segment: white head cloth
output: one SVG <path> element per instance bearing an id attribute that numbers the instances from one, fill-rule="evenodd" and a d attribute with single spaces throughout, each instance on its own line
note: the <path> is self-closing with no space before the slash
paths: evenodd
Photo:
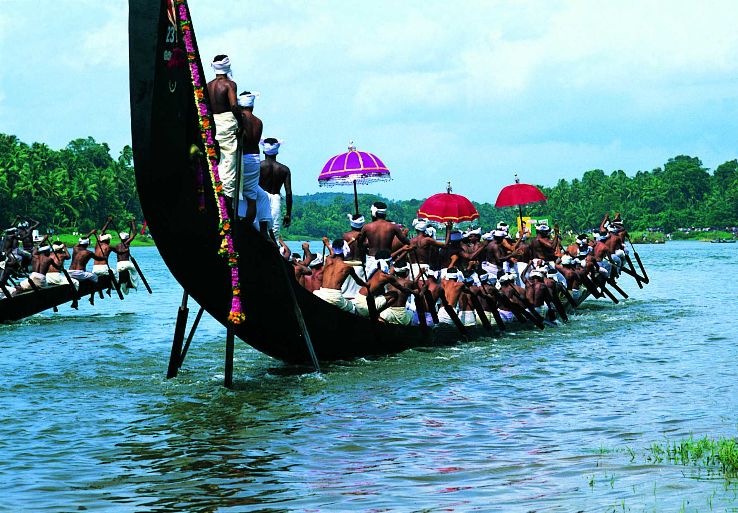
<path id="1" fill-rule="evenodd" d="M 550 229 L 548 225 L 544 224 L 541 224 L 537 226 L 537 231 L 550 231 Z"/>
<path id="2" fill-rule="evenodd" d="M 370 210 L 373 217 L 376 217 L 377 214 L 386 214 L 387 209 L 385 208 L 379 208 L 374 205 L 372 205 Z"/>
<path id="3" fill-rule="evenodd" d="M 54 251 L 57 251 L 63 249 L 63 244 L 59 243 L 55 243 L 51 246 Z"/>
<path id="4" fill-rule="evenodd" d="M 318 255 L 309 263 L 309 267 L 316 267 L 322 264 L 323 263 L 323 259 L 322 255 Z"/>
<path id="5" fill-rule="evenodd" d="M 417 221 L 413 223 L 413 225 L 416 231 L 421 232 L 425 232 L 427 228 L 427 222 L 423 221 Z"/>
<path id="6" fill-rule="evenodd" d="M 260 92 L 251 92 L 249 93 L 242 94 L 238 96 L 238 105 L 243 108 L 252 107 L 254 106 L 254 102 L 256 98 L 260 97 Z"/>
<path id="7" fill-rule="evenodd" d="M 489 241 L 493 239 L 493 235 L 494 236 L 492 231 L 491 231 L 483 234 L 481 237 L 482 240 Z"/>
<path id="8" fill-rule="evenodd" d="M 429 236 L 433 238 L 435 238 L 436 234 L 436 228 L 432 226 L 428 226 L 425 231 L 425 233 Z"/>
<path id="9" fill-rule="evenodd" d="M 573 260 L 571 256 L 569 255 L 563 255 L 561 258 L 561 265 L 566 266 L 571 265 L 573 264 Z"/>
<path id="10" fill-rule="evenodd" d="M 89 245 L 90 241 L 90 239 L 88 238 L 79 238 L 79 239 L 78 243 L 81 245 Z"/>
<path id="11" fill-rule="evenodd" d="M 507 223 L 503 222 L 499 222 L 497 225 L 497 229 L 500 230 L 502 230 L 506 232 L 509 230 L 509 227 Z"/>
<path id="12" fill-rule="evenodd" d="M 502 238 L 506 237 L 507 233 L 505 231 L 501 230 L 496 230 L 493 232 L 493 236 L 495 237 Z"/>
<path id="13" fill-rule="evenodd" d="M 102 242 L 109 242 L 112 238 L 113 237 L 109 234 L 104 234 L 100 236 L 99 239 Z"/>
<path id="14" fill-rule="evenodd" d="M 453 280 L 458 279 L 458 272 L 446 272 L 445 277 L 445 279 L 449 280 Z"/>
<path id="15" fill-rule="evenodd" d="M 120 232 L 119 235 L 119 236 L 121 240 L 125 240 L 129 238 L 129 233 L 124 232 Z"/>
<path id="16" fill-rule="evenodd" d="M 229 80 L 233 80 L 233 76 L 231 70 L 229 57 L 225 56 L 221 61 L 212 61 L 211 65 L 216 75 L 221 74 L 225 74 Z"/>
<path id="17" fill-rule="evenodd" d="M 41 252 L 46 252 L 51 250 L 51 246 L 47 245 L 46 246 L 40 247 L 37 249 Z"/>
<path id="18" fill-rule="evenodd" d="M 471 230 L 469 230 L 464 233 L 464 237 L 466 238 L 472 236 L 472 235 L 476 235 L 481 236 L 482 230 L 481 232 L 481 227 L 478 227 L 478 228 Z"/>
<path id="19" fill-rule="evenodd" d="M 33 242 L 39 242 L 44 239 L 43 238 L 43 237 L 39 235 L 35 236 L 33 236 Z"/>
<path id="20" fill-rule="evenodd" d="M 347 214 L 351 227 L 354 228 L 359 229 L 363 227 L 365 223 L 365 219 L 363 215 L 358 217 L 357 219 L 353 219 L 353 215 L 349 214 Z"/>
<path id="21" fill-rule="evenodd" d="M 267 155 L 277 155 L 279 151 L 280 146 L 285 141 L 279 140 L 275 143 L 270 143 L 266 142 L 262 139 L 259 143 L 262 145 L 264 154 Z"/>
<path id="22" fill-rule="evenodd" d="M 343 246 L 339 248 L 332 247 L 334 248 L 332 248 L 335 255 L 344 255 L 345 251 Z M 344 243 L 345 245 L 345 240 Z"/>

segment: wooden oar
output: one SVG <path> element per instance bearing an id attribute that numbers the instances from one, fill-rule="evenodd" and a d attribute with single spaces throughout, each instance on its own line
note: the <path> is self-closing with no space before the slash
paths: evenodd
<path id="1" fill-rule="evenodd" d="M 418 317 L 418 321 L 421 331 L 424 335 L 428 335 L 429 329 L 427 325 L 426 310 L 424 298 L 419 295 L 421 294 L 414 294 L 415 306 L 416 313 Z"/>
<path id="2" fill-rule="evenodd" d="M 638 253 L 635 248 L 629 235 L 627 238 L 630 243 L 633 250 L 633 252 L 642 274 L 644 283 L 648 284 L 650 282 L 649 278 Z"/>
<path id="3" fill-rule="evenodd" d="M 557 288 L 562 291 L 562 292 L 567 300 L 568 303 L 572 305 L 573 309 L 578 307 L 578 303 L 573 297 L 569 291 L 566 286 L 559 282 L 555 282 L 557 283 Z"/>
<path id="4" fill-rule="evenodd" d="M 607 283 L 615 290 L 620 294 L 622 295 L 624 299 L 628 299 L 629 297 L 627 293 L 621 288 L 617 284 L 614 278 L 610 277 L 609 279 L 608 277 Z"/>
<path id="5" fill-rule="evenodd" d="M 466 336 L 467 332 L 466 328 L 460 320 L 455 310 L 448 302 L 443 292 L 440 296 L 441 302 L 443 307 L 460 333 L 464 336 Z"/>
<path id="6" fill-rule="evenodd" d="M 555 309 L 561 318 L 564 322 L 568 322 L 568 316 L 562 303 L 557 293 L 552 292 L 547 286 L 546 289 L 546 293 L 549 299 L 553 304 Z M 550 309 L 550 303 L 549 306 Z"/>
<path id="7" fill-rule="evenodd" d="M 143 283 L 147 290 L 149 294 L 153 293 L 151 288 L 148 283 L 135 258 L 131 255 L 130 257 L 131 261 L 142 280 Z"/>
<path id="8" fill-rule="evenodd" d="M 72 308 L 77 309 L 78 307 L 78 302 L 80 297 L 72 279 L 68 273 L 68 271 L 64 268 L 62 262 L 60 269 L 68 283 L 71 288 L 73 300 L 71 306 Z"/>
<path id="9" fill-rule="evenodd" d="M 470 293 L 471 301 L 477 315 L 478 315 L 483 326 L 487 331 L 492 331 L 492 326 L 480 302 L 478 297 L 474 294 Z"/>
<path id="10" fill-rule="evenodd" d="M 491 312 L 499 329 L 502 331 L 506 330 L 503 319 L 502 319 L 498 309 L 499 301 L 496 297 L 490 295 L 484 283 L 482 283 L 482 289 L 485 293 L 488 300 L 494 300 L 495 306 Z"/>
<path id="11" fill-rule="evenodd" d="M 626 254 L 626 262 L 629 264 L 627 269 L 624 265 L 621 270 L 625 273 L 633 277 L 636 281 L 639 287 L 639 288 L 643 289 L 643 277 L 639 276 L 636 271 L 630 255 Z"/>
<path id="12" fill-rule="evenodd" d="M 522 295 L 513 286 L 512 291 L 513 293 L 520 302 L 524 305 L 527 310 L 522 310 L 528 313 L 530 317 L 532 317 L 537 326 L 540 324 L 539 328 L 544 329 L 542 328 L 544 319 L 531 303 L 530 303 L 526 297 Z M 511 300 L 509 304 L 514 304 Z"/>

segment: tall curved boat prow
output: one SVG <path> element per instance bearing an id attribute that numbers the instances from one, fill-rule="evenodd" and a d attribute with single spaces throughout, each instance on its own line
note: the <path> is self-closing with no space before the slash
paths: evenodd
<path id="1" fill-rule="evenodd" d="M 129 0 L 130 90 L 132 137 L 137 186 L 144 215 L 163 259 L 177 281 L 209 314 L 224 325 L 228 325 L 232 294 L 230 268 L 218 251 L 220 247 L 219 220 L 213 188 L 206 170 L 204 183 L 204 204 L 195 162 L 190 151 L 202 143 L 192 78 L 187 65 L 178 9 L 184 9 L 188 17 L 187 3 L 173 0 Z M 297 283 L 289 266 L 272 246 L 249 226 L 235 234 L 235 247 L 240 255 L 239 264 L 241 299 L 245 321 L 235 327 L 235 335 L 261 352 L 290 363 L 311 363 L 293 300 L 297 302 L 319 360 L 339 360 L 394 353 L 413 347 L 453 342 L 459 338 L 455 328 L 432 329 L 377 323 L 340 310 L 311 294 Z M 199 55 L 195 54 L 199 70 L 203 70 Z"/>

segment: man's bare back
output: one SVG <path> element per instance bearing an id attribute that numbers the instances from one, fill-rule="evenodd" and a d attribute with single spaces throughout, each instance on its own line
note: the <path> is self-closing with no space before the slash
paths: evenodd
<path id="1" fill-rule="evenodd" d="M 260 178 L 259 183 L 260 187 L 270 194 L 280 194 L 282 188 L 291 178 L 289 167 L 281 163 L 276 161 L 276 159 L 267 158 L 261 161 L 260 166 Z"/>
<path id="2" fill-rule="evenodd" d="M 379 251 L 385 250 L 391 253 L 393 240 L 396 236 L 403 244 L 408 244 L 409 241 L 402 231 L 401 227 L 384 219 L 377 219 L 377 220 L 367 224 L 362 229 L 359 236 L 359 242 L 366 245 L 366 254 L 373 256 Z"/>
<path id="3" fill-rule="evenodd" d="M 243 154 L 260 154 L 259 143 L 261 139 L 263 128 L 263 124 L 261 120 L 252 113 L 252 108 L 245 108 L 241 110 L 242 132 L 242 150 Z"/>
<path id="4" fill-rule="evenodd" d="M 207 85 L 211 106 L 214 114 L 218 114 L 233 111 L 234 106 L 238 106 L 236 97 L 237 85 L 234 81 L 228 79 L 226 75 L 217 75 L 216 78 L 209 82 Z"/>

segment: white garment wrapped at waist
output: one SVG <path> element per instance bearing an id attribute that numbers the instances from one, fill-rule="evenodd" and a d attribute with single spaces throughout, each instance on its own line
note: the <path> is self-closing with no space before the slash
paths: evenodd
<path id="1" fill-rule="evenodd" d="M 242 193 L 242 197 L 246 199 L 257 200 L 257 188 L 259 183 L 260 173 L 260 155 L 258 154 L 246 154 L 242 155 L 242 181 L 241 185 Z"/>
<path id="2" fill-rule="evenodd" d="M 92 272 L 97 275 L 108 275 L 109 266 L 105 265 L 101 265 L 97 264 L 92 266 Z"/>
<path id="3" fill-rule="evenodd" d="M 218 166 L 219 177 L 223 185 L 223 193 L 230 198 L 234 197 L 237 168 L 237 149 L 238 145 L 237 138 L 238 123 L 233 113 L 229 111 L 228 112 L 220 113 L 213 115 L 216 131 L 215 137 L 218 142 L 220 150 L 220 160 Z"/>
<path id="4" fill-rule="evenodd" d="M 351 301 L 354 305 L 356 313 L 364 317 L 369 317 L 369 312 L 368 301 L 367 297 L 361 294 L 357 294 Z M 375 307 L 378 309 L 382 308 L 386 303 L 386 298 L 381 295 L 374 297 Z"/>
<path id="5" fill-rule="evenodd" d="M 354 313 L 355 309 L 354 304 L 343 297 L 340 290 L 321 287 L 320 289 L 314 291 L 314 294 L 325 301 L 345 311 Z"/>
<path id="6" fill-rule="evenodd" d="M 403 306 L 399 307 L 390 307 L 380 312 L 380 317 L 389 323 L 396 324 L 405 325 L 409 325 L 412 320 L 412 312 L 408 310 Z"/>
<path id="7" fill-rule="evenodd" d="M 49 272 L 46 276 L 46 281 L 47 285 L 68 285 L 69 283 L 64 274 L 60 272 Z M 72 278 L 72 283 L 77 290 L 79 287 L 79 281 Z"/>
<path id="8" fill-rule="evenodd" d="M 120 286 L 124 294 L 128 294 L 130 288 L 138 289 L 138 285 L 139 279 L 138 273 L 135 267 L 131 261 L 117 261 L 117 270 L 119 274 L 123 271 L 128 271 L 129 276 L 129 280 L 125 281 L 126 282 L 121 281 Z"/>

